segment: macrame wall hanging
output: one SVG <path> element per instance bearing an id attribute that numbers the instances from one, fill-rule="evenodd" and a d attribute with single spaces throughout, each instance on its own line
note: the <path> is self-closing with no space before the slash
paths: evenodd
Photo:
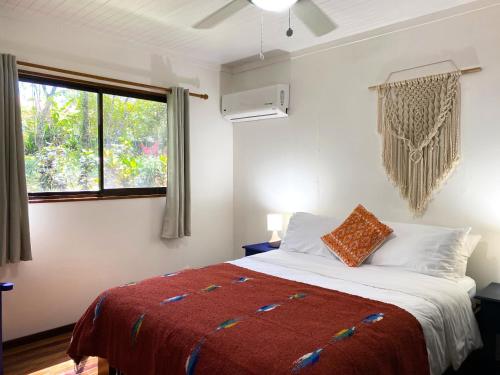
<path id="1" fill-rule="evenodd" d="M 417 216 L 422 215 L 434 193 L 450 175 L 460 159 L 460 79 L 461 71 L 453 72 L 402 81 L 383 84 L 377 87 L 379 104 L 378 113 L 378 129 L 383 141 L 383 163 L 389 177 L 399 189 L 402 197 L 408 200 L 411 211 Z"/>

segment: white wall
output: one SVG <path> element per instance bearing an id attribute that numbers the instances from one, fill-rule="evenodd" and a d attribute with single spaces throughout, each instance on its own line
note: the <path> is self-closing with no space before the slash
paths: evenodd
<path id="1" fill-rule="evenodd" d="M 234 125 L 234 172 L 235 246 L 267 240 L 264 215 L 269 212 L 291 212 L 299 210 L 344 217 L 360 202 L 381 218 L 397 221 L 416 222 L 450 226 L 472 225 L 474 232 L 482 234 L 483 240 L 469 263 L 468 273 L 476 279 L 481 286 L 500 277 L 500 24 L 500 5 L 416 27 L 409 28 L 352 44 L 294 57 L 289 61 L 235 74 L 224 81 L 226 91 L 236 91 L 279 82 L 291 82 L 290 118 Z M 381 163 L 381 143 L 376 130 L 376 92 L 367 90 L 368 86 L 384 81 L 390 71 L 451 58 L 460 66 L 482 65 L 484 72 L 462 76 L 462 162 L 443 188 L 435 197 L 422 219 L 413 219 L 405 202 L 388 180 Z"/>
<path id="2" fill-rule="evenodd" d="M 75 322 L 98 293 L 108 287 L 190 266 L 199 266 L 226 260 L 233 256 L 233 203 L 232 126 L 221 119 L 219 108 L 219 67 L 199 63 L 195 65 L 184 59 L 158 50 L 152 51 L 124 40 L 111 39 L 106 36 L 68 27 L 56 26 L 42 20 L 28 23 L 0 17 L 0 51 L 16 54 L 18 59 L 122 79 L 161 85 L 179 84 L 210 96 L 208 101 L 191 98 L 192 200 L 192 237 L 176 241 L 160 241 L 161 220 L 165 205 L 163 199 L 137 199 L 93 202 L 30 204 L 30 215 L 33 261 L 1 267 L 0 280 L 15 282 L 15 290 L 4 294 L 4 341 Z"/>

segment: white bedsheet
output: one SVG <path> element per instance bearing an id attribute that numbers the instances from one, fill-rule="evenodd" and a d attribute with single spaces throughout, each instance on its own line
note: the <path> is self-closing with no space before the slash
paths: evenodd
<path id="1" fill-rule="evenodd" d="M 467 276 L 464 277 L 456 280 L 457 284 L 466 291 L 471 299 L 475 296 L 476 292 L 476 282 L 471 278 Z"/>
<path id="2" fill-rule="evenodd" d="M 471 301 L 466 289 L 457 282 L 390 267 L 366 265 L 356 268 L 350 268 L 335 260 L 313 255 L 278 250 L 227 262 L 241 267 L 290 280 L 301 282 L 393 304 L 411 313 L 421 324 L 426 342 L 431 374 L 435 375 L 442 374 L 450 365 L 457 370 L 470 352 L 482 346 L 480 334 L 471 306 Z"/>

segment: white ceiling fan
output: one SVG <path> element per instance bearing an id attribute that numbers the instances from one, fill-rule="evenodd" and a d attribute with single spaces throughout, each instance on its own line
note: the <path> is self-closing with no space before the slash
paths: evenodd
<path id="1" fill-rule="evenodd" d="M 291 9 L 296 16 L 317 36 L 321 36 L 330 32 L 336 28 L 335 23 L 311 0 L 233 0 L 224 6 L 192 26 L 197 29 L 207 29 L 212 28 L 239 11 L 251 4 L 265 11 L 278 12 L 282 12 Z"/>

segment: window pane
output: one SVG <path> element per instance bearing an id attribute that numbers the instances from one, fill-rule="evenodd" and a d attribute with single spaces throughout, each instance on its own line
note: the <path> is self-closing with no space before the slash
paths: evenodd
<path id="1" fill-rule="evenodd" d="M 26 173 L 28 192 L 54 192 L 98 190 L 98 162 L 97 97 L 96 93 L 26 82 L 19 82 L 20 90 L 22 118 L 25 152 Z"/>
<path id="2" fill-rule="evenodd" d="M 104 188 L 125 188 L 162 187 L 166 186 L 166 169 L 167 161 L 166 152 L 167 122 L 166 103 L 113 95 L 104 94 L 103 100 L 104 165 Z"/>

